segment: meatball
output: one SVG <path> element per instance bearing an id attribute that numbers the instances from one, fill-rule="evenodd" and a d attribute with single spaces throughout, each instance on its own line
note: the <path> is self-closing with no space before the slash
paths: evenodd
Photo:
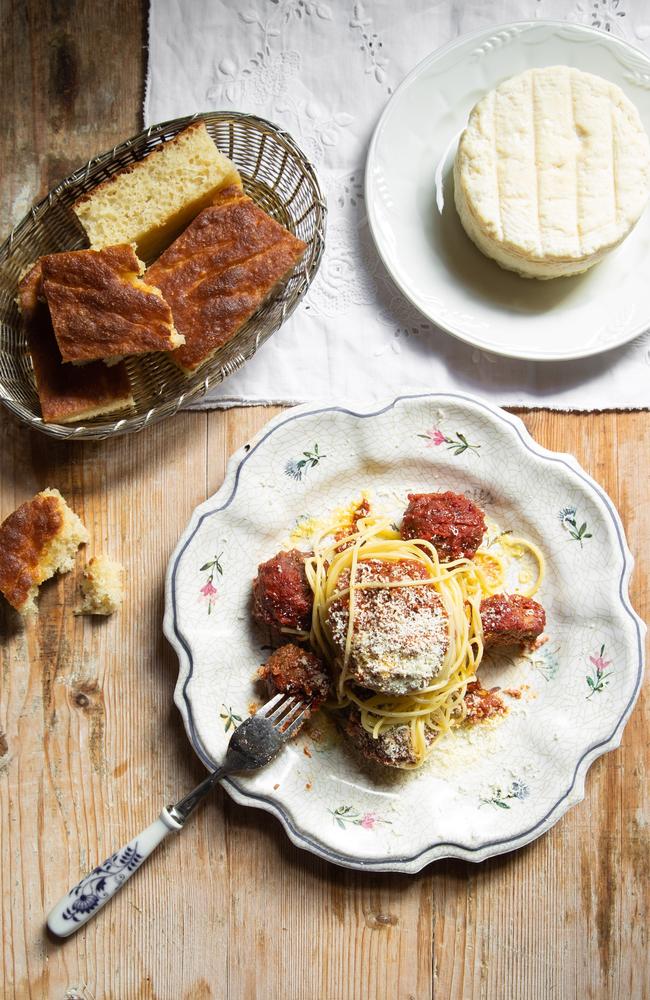
<path id="1" fill-rule="evenodd" d="M 267 681 L 274 691 L 299 696 L 311 702 L 313 707 L 326 700 L 330 693 L 331 683 L 329 675 L 320 660 L 312 653 L 294 644 L 287 644 L 274 651 L 266 662 L 259 670 L 259 676 Z"/>
<path id="2" fill-rule="evenodd" d="M 408 494 L 409 504 L 404 514 L 401 529 L 401 538 L 406 539 L 422 539 L 430 542 L 436 548 L 440 562 L 447 562 L 461 558 L 473 558 L 482 541 L 486 528 L 483 511 L 467 497 L 451 492 L 432 494 Z"/>
<path id="3" fill-rule="evenodd" d="M 539 603 L 528 597 L 518 594 L 496 594 L 481 601 L 480 612 L 483 629 L 484 644 L 486 648 L 490 646 L 524 645 L 533 641 L 543 632 L 546 624 L 546 617 L 544 609 Z"/>
<path id="4" fill-rule="evenodd" d="M 448 614 L 434 586 L 374 586 L 356 590 L 349 660 L 347 666 L 348 676 L 351 681 L 373 691 L 394 695 L 402 695 L 428 686 L 442 668 L 449 643 L 449 629 Z M 373 559 L 358 562 L 356 580 L 360 584 L 384 584 L 428 578 L 426 568 L 415 560 L 386 561 Z M 349 621 L 349 595 L 331 603 L 328 613 L 328 623 L 337 652 L 342 659 L 347 645 Z M 350 571 L 344 570 L 339 577 L 338 586 L 342 591 L 349 585 Z"/>
<path id="5" fill-rule="evenodd" d="M 306 554 L 298 550 L 294 549 L 289 551 L 282 551 L 258 567 L 258 574 L 253 583 L 253 616 L 261 624 L 279 630 L 285 628 L 303 631 L 308 631 L 310 627 L 313 602 L 313 595 L 306 576 L 305 567 Z"/>
<path id="6" fill-rule="evenodd" d="M 384 766 L 398 768 L 409 768 L 415 766 L 416 760 L 411 739 L 411 730 L 409 725 L 400 725 L 390 728 L 375 738 L 362 727 L 359 711 L 351 709 L 344 723 L 343 731 L 357 751 L 367 760 Z M 426 730 L 425 737 L 428 747 L 434 742 L 434 734 Z"/>

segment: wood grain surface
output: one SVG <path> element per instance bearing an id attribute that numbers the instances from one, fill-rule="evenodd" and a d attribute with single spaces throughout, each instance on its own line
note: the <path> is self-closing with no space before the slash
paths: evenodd
<path id="1" fill-rule="evenodd" d="M 43 587 L 38 620 L 24 631 L 4 602 L 0 611 L 0 937 L 2 945 L 1 996 L 8 998 L 215 1000 L 525 1000 L 650 997 L 647 930 L 649 889 L 648 699 L 644 690 L 617 751 L 599 760 L 587 775 L 586 798 L 539 841 L 513 854 L 477 866 L 456 861 L 437 863 L 415 877 L 341 871 L 293 847 L 269 815 L 237 807 L 219 790 L 179 838 L 171 838 L 99 917 L 62 944 L 44 932 L 45 912 L 74 881 L 158 814 L 159 807 L 202 778 L 203 771 L 190 749 L 172 699 L 177 663 L 162 636 L 163 576 L 169 556 L 194 507 L 221 485 L 227 456 L 278 410 L 267 407 L 210 413 L 187 413 L 136 436 L 95 444 L 59 445 L 0 414 L 0 516 L 44 486 L 58 486 L 91 530 L 90 551 L 106 551 L 128 567 L 128 596 L 123 610 L 111 620 L 98 622 L 73 616 L 81 559 L 76 571 Z M 0 38 L 4 125 L 0 132 L 1 202 L 7 230 L 48 186 L 92 155 L 135 132 L 140 127 L 146 10 L 130 0 L 40 3 L 3 0 Z M 614 498 L 638 562 L 631 591 L 635 608 L 648 618 L 650 416 L 646 413 L 574 415 L 542 412 L 522 414 L 531 433 L 546 447 L 572 453 Z"/>

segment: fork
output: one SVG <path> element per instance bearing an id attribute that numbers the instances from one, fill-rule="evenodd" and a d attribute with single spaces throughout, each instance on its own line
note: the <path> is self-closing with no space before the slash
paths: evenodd
<path id="1" fill-rule="evenodd" d="M 158 819 L 127 844 L 94 869 L 66 894 L 52 909 L 47 919 L 47 925 L 50 931 L 59 937 L 67 937 L 79 929 L 108 902 L 170 833 L 180 831 L 193 811 L 223 777 L 232 773 L 253 771 L 266 765 L 278 754 L 284 743 L 296 733 L 309 712 L 309 704 L 295 696 L 290 696 L 280 693 L 271 698 L 264 706 L 235 729 L 228 745 L 224 763 L 177 803 L 163 808 Z"/>

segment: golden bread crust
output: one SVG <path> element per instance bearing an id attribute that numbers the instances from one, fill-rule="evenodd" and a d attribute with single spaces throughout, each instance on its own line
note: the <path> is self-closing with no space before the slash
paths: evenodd
<path id="1" fill-rule="evenodd" d="M 0 524 L 0 589 L 9 603 L 18 611 L 25 604 L 31 588 L 41 582 L 38 570 L 40 559 L 47 544 L 53 540 L 63 527 L 63 516 L 58 499 L 53 496 L 43 496 L 39 494 L 19 507 Z"/>
<path id="2" fill-rule="evenodd" d="M 130 243 L 98 250 L 70 251 L 41 257 L 43 290 L 49 309 L 55 334 L 63 361 L 83 363 L 104 358 L 169 350 L 175 346 L 175 333 L 170 307 L 156 290 L 134 282 L 143 268 Z"/>
<path id="3" fill-rule="evenodd" d="M 18 292 L 18 300 L 33 366 L 36 385 L 43 418 L 46 423 L 68 423 L 126 408 L 133 404 L 128 375 L 124 363 L 108 367 L 101 361 L 91 362 L 83 366 L 63 363 L 53 330 L 47 304 L 42 300 L 41 265 L 39 260 L 20 281 Z"/>
<path id="4" fill-rule="evenodd" d="M 19 281 L 17 302 L 22 317 L 25 322 L 33 320 L 42 303 L 42 270 L 40 260 L 37 260 L 28 270 Z"/>
<path id="5" fill-rule="evenodd" d="M 239 189 L 231 186 L 219 192 L 212 205 L 202 211 L 190 225 L 147 271 L 145 278 L 159 287 L 172 309 L 176 328 L 185 338 L 185 344 L 171 355 L 171 360 L 190 374 L 233 337 L 301 258 L 307 245 L 270 217 Z"/>

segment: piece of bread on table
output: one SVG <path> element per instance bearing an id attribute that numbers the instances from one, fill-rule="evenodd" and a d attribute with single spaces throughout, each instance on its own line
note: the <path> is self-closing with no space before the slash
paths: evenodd
<path id="1" fill-rule="evenodd" d="M 123 410 L 135 405 L 125 365 L 121 362 L 109 367 L 99 360 L 82 366 L 63 362 L 53 330 L 48 307 L 42 295 L 42 274 L 40 261 L 35 263 L 23 277 L 19 284 L 18 301 L 32 363 L 38 397 L 44 422 L 64 424 L 83 421 L 101 415 Z"/>
<path id="2" fill-rule="evenodd" d="M 269 216 L 237 187 L 230 187 L 219 192 L 211 206 L 204 209 L 188 227 L 146 272 L 145 277 L 159 288 L 171 307 L 176 329 L 185 339 L 184 345 L 170 355 L 170 359 L 186 374 L 191 374 L 232 338 L 293 269 L 303 255 L 307 245 Z"/>
<path id="3" fill-rule="evenodd" d="M 172 351 L 185 341 L 175 330 L 171 312 L 159 289 L 140 279 L 145 267 L 129 243 L 96 250 L 69 251 L 40 257 L 43 290 L 62 360 L 79 364 L 101 359 L 110 362 L 125 356 L 160 351 Z"/>
<path id="4" fill-rule="evenodd" d="M 72 569 L 77 548 L 88 541 L 88 532 L 79 518 L 68 506 L 57 489 L 45 489 L 19 507 L 0 524 L 0 590 L 11 605 L 23 615 L 38 612 L 35 601 L 40 584 L 58 572 L 66 572 Z"/>
<path id="5" fill-rule="evenodd" d="M 120 608 L 123 598 L 123 566 L 105 555 L 101 554 L 91 558 L 86 567 L 81 583 L 82 603 L 75 613 L 91 615 L 110 615 Z"/>
<path id="6" fill-rule="evenodd" d="M 73 209 L 87 234 L 91 247 L 98 248 L 119 243 L 136 243 L 139 255 L 150 261 L 163 250 L 214 197 L 220 188 L 231 185 L 241 186 L 241 179 L 235 166 L 216 146 L 202 121 L 196 121 L 180 132 L 173 138 L 159 145 L 143 159 L 130 164 L 75 202 Z"/>

